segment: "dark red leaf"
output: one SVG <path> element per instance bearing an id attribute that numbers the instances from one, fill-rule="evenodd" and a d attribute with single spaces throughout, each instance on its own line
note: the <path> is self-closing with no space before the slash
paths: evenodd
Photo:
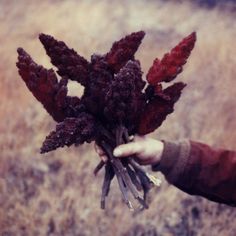
<path id="1" fill-rule="evenodd" d="M 142 113 L 139 125 L 138 132 L 140 135 L 144 135 L 149 133 L 152 132 L 159 127 L 166 118 L 168 114 L 172 113 L 174 110 L 174 105 L 175 103 L 179 98 L 181 94 L 182 90 L 182 89 L 187 85 L 181 82 L 179 82 L 170 86 L 164 90 L 163 89 L 163 94 L 169 97 L 169 100 L 163 99 L 162 97 L 158 96 L 153 97 L 146 106 L 143 112 Z"/>

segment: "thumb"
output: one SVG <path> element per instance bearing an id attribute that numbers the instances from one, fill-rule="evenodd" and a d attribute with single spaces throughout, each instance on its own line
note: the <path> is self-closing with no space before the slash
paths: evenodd
<path id="1" fill-rule="evenodd" d="M 126 144 L 123 144 L 115 148 L 113 152 L 113 155 L 117 157 L 124 157 L 140 153 L 142 150 L 142 146 L 140 144 L 136 143 L 130 143 Z"/>

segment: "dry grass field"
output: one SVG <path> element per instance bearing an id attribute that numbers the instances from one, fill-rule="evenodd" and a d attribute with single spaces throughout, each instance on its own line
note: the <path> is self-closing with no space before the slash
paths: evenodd
<path id="1" fill-rule="evenodd" d="M 113 235 L 136 236 L 236 236 L 236 212 L 234 208 L 210 202 L 202 198 L 190 196 L 169 185 L 159 173 L 156 174 L 164 180 L 162 186 L 150 193 L 150 209 L 137 214 L 131 213 L 123 203 L 116 183 L 113 183 L 106 210 L 102 211 L 99 207 L 100 195 L 103 172 L 95 179 L 92 172 L 98 161 L 92 144 L 60 150 L 41 156 L 39 151 L 42 141 L 55 124 L 39 103 L 33 97 L 19 77 L 15 64 L 17 56 L 16 49 L 21 46 L 41 65 L 52 67 L 38 39 L 38 34 L 44 32 L 64 41 L 87 59 L 95 52 L 104 53 L 109 49 L 113 41 L 131 32 L 142 29 L 146 32 L 146 36 L 137 54 L 145 74 L 155 57 L 160 57 L 174 46 L 185 36 L 193 31 L 197 32 L 198 38 L 196 46 L 183 72 L 178 78 L 188 84 L 172 115 L 166 121 L 160 129 L 151 136 L 158 138 L 173 140 L 187 138 L 222 147 L 236 149 L 236 49 L 235 45 L 236 29 L 235 12 L 217 7 L 211 9 L 201 8 L 188 1 L 179 2 L 175 1 L 147 1 L 143 0 L 131 1 L 105 0 L 101 1 L 85 0 L 15 1 L 0 0 L 0 121 L 0 236 L 85 236 L 96 235 L 109 236 Z M 70 94 L 81 94 L 81 88 L 71 82 L 70 87 Z"/>

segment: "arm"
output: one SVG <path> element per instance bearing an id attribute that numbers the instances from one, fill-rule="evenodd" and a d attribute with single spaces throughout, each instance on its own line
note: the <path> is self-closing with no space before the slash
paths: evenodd
<path id="1" fill-rule="evenodd" d="M 223 149 L 215 149 L 203 143 L 186 140 L 177 142 L 160 141 L 143 136 L 136 136 L 132 143 L 121 145 L 114 150 L 114 155 L 122 158 L 135 154 L 138 162 L 142 165 L 152 165 L 152 171 L 161 171 L 169 182 L 185 192 L 194 195 L 199 195 L 209 199 L 210 200 L 234 206 L 236 206 L 236 151 L 232 151 Z M 104 154 L 101 150 L 97 152 L 105 162 L 107 160 Z"/>
<path id="2" fill-rule="evenodd" d="M 168 181 L 185 192 L 194 195 L 200 195 L 214 201 L 236 206 L 236 152 L 223 149 L 215 149 L 205 144 L 192 141 L 170 142 L 164 141 L 164 149 L 159 163 L 152 165 L 152 169 L 155 171 L 161 171 L 166 177 Z"/>

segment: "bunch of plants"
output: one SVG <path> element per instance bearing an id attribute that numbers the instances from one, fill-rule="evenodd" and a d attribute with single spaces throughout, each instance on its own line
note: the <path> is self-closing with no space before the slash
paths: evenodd
<path id="1" fill-rule="evenodd" d="M 174 105 L 181 95 L 182 91 L 186 84 L 179 82 L 168 84 L 175 79 L 178 74 L 182 72 L 183 67 L 193 48 L 196 40 L 196 34 L 192 33 L 183 40 L 160 60 L 155 59 L 144 80 L 139 60 L 135 59 L 135 54 L 145 34 L 142 30 L 126 36 L 113 44 L 109 52 L 103 55 L 92 54 L 90 61 L 81 56 L 74 50 L 69 48 L 63 41 L 59 41 L 48 35 L 40 34 L 39 38 L 52 62 L 57 69 L 56 73 L 53 69 L 47 69 L 36 63 L 24 49 L 18 48 L 18 59 L 17 66 L 21 77 L 30 91 L 57 123 L 56 127 L 46 138 L 41 147 L 41 153 L 49 152 L 62 147 L 94 142 L 104 151 L 108 158 L 107 162 L 100 161 L 94 171 L 96 175 L 104 166 L 105 172 L 101 198 L 101 208 L 105 208 L 105 200 L 108 195 L 112 181 L 116 176 L 122 195 L 123 199 L 129 208 L 133 208 L 129 195 L 138 201 L 142 207 L 148 208 L 146 197 L 149 190 L 156 182 L 155 178 L 146 172 L 136 161 L 135 155 L 122 160 L 113 156 L 113 151 L 118 145 L 131 142 L 130 135 L 145 135 L 154 131 L 161 125 L 168 115 L 174 111 Z M 69 96 L 67 85 L 69 80 L 73 80 L 85 87 L 82 97 Z"/>

